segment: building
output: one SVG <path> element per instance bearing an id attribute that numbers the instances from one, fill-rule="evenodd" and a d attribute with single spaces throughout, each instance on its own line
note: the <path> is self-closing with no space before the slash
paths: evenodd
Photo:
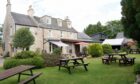
<path id="1" fill-rule="evenodd" d="M 120 50 L 121 48 L 122 47 L 123 47 L 125 39 L 123 38 L 120 38 L 116 39 L 105 39 L 102 44 L 110 44 L 114 50 L 115 49 Z"/>
<path id="2" fill-rule="evenodd" d="M 27 15 L 13 12 L 11 10 L 11 5 L 10 0 L 7 0 L 6 11 L 7 9 L 4 24 L 3 37 L 4 49 L 4 53 L 10 52 L 10 54 L 17 51 L 12 45 L 12 40 L 14 33 L 15 35 L 16 30 L 20 29 L 22 27 L 28 27 L 30 31 L 31 31 L 35 38 L 35 42 L 34 43 L 30 48 L 30 50 L 37 51 L 35 50 L 45 51 L 48 53 L 52 53 L 54 49 L 54 48 L 59 47 L 63 48 L 62 49 L 62 53 L 64 54 L 68 54 L 70 53 L 74 55 L 76 53 L 74 52 L 79 52 L 79 50 L 77 50 L 77 45 L 74 44 L 83 41 L 87 41 L 85 40 L 78 39 L 78 32 L 72 27 L 72 23 L 68 17 L 67 16 L 64 20 L 59 18 L 55 18 L 51 16 L 45 15 L 41 17 L 35 16 L 34 15 L 34 10 L 31 5 L 30 7 L 29 5 L 29 9 L 27 11 L 28 14 Z M 89 42 L 88 40 L 87 42 Z"/>
<path id="3" fill-rule="evenodd" d="M 90 37 L 95 41 L 93 42 L 101 43 L 106 39 L 109 37 L 105 34 L 100 32 L 101 33 L 98 33 L 90 35 Z"/>

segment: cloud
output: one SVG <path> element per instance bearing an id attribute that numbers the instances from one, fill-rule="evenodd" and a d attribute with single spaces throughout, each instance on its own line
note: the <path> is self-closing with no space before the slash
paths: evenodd
<path id="1" fill-rule="evenodd" d="M 73 27 L 77 30 L 79 31 L 83 31 L 84 28 L 90 24 L 94 24 L 100 21 L 104 24 L 106 22 L 112 20 L 120 19 L 121 17 L 121 13 L 120 15 L 121 10 L 120 1 L 122 0 L 11 0 L 12 6 L 12 11 L 20 13 L 27 14 L 27 10 L 29 6 L 30 5 L 32 4 L 35 11 L 35 15 L 38 16 L 48 15 L 53 17 L 60 18 L 64 19 L 65 16 L 69 16 L 70 20 L 71 19 Z M 0 19 L 0 23 L 3 23 L 5 14 L 5 10 L 6 0 L 3 0 L 1 1 L 2 5 L 0 5 L 0 7 L 2 10 L 0 12 L 1 14 Z"/>

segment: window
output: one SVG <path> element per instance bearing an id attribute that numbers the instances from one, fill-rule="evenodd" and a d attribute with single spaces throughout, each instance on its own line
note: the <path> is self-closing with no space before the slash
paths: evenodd
<path id="1" fill-rule="evenodd" d="M 52 37 L 52 31 L 50 29 L 48 32 L 48 37 Z"/>
<path id="2" fill-rule="evenodd" d="M 57 19 L 58 26 L 62 27 L 62 20 L 61 19 Z"/>
<path id="3" fill-rule="evenodd" d="M 61 31 L 61 37 L 64 37 L 64 33 L 66 32 Z"/>
<path id="4" fill-rule="evenodd" d="M 71 25 L 71 22 L 69 20 L 67 23 L 67 27 L 69 28 L 73 27 Z"/>
<path id="5" fill-rule="evenodd" d="M 61 36 L 59 37 L 63 37 L 63 33 L 62 35 L 63 32 L 61 30 Z"/>
<path id="6" fill-rule="evenodd" d="M 51 24 L 51 17 L 47 16 L 45 16 L 40 20 L 44 23 L 47 24 Z"/>

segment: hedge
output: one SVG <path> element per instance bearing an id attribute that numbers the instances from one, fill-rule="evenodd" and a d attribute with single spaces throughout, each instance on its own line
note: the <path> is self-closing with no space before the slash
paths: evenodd
<path id="1" fill-rule="evenodd" d="M 40 68 L 44 67 L 44 59 L 41 57 L 34 57 L 32 58 L 25 59 L 21 59 L 9 58 L 5 59 L 3 67 L 5 68 L 3 69 L 7 69 L 21 65 L 33 65 L 37 67 L 35 68 Z"/>

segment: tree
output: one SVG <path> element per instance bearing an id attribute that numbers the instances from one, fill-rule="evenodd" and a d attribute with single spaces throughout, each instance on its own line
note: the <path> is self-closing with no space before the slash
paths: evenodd
<path id="1" fill-rule="evenodd" d="M 89 26 L 85 28 L 84 31 L 87 35 L 90 35 L 102 32 L 103 30 L 104 32 L 104 26 L 102 26 L 101 22 L 97 22 L 97 24 L 92 24 L 94 25 L 91 24 L 87 25 Z"/>
<path id="2" fill-rule="evenodd" d="M 123 30 L 123 26 L 120 20 L 111 20 L 113 21 L 108 21 L 105 26 L 106 28 L 106 32 L 105 33 L 109 36 L 107 37 L 112 38 L 116 37 L 116 36 L 118 32 L 122 32 Z"/>
<path id="3" fill-rule="evenodd" d="M 102 32 L 103 33 L 107 35 L 108 35 L 109 38 L 114 38 L 117 34 L 118 32 L 122 32 L 123 31 L 123 27 L 120 20 L 111 20 L 113 21 L 109 21 L 106 23 L 107 24 L 103 26 L 99 21 L 97 24 L 92 24 L 94 25 L 90 24 L 89 25 L 88 27 L 84 29 L 84 32 L 89 35 L 90 35 Z"/>
<path id="4" fill-rule="evenodd" d="M 29 28 L 23 27 L 19 29 L 18 29 L 15 34 L 13 38 L 13 45 L 15 48 L 19 48 L 18 47 L 23 49 L 24 51 L 25 48 L 29 48 L 34 42 L 35 39 L 31 32 L 30 33 Z"/>
<path id="5" fill-rule="evenodd" d="M 140 33 L 140 0 L 123 0 L 121 1 L 122 9 L 122 19 L 121 20 L 124 28 L 124 32 L 127 37 L 133 38 L 133 39 L 138 41 L 139 44 L 140 42 L 140 37 L 139 39 Z"/>

